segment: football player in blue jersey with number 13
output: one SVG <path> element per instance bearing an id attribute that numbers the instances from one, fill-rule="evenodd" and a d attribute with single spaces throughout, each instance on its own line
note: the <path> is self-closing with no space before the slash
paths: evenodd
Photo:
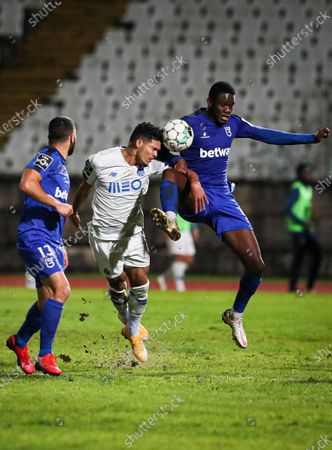
<path id="1" fill-rule="evenodd" d="M 154 207 L 151 212 L 152 220 L 173 239 L 178 239 L 180 235 L 176 221 L 176 210 L 186 221 L 204 223 L 210 226 L 240 259 L 244 267 L 244 273 L 232 308 L 225 311 L 222 316 L 223 321 L 231 327 L 234 340 L 241 348 L 247 348 L 247 339 L 243 328 L 242 315 L 249 300 L 260 284 L 264 266 L 259 246 L 250 222 L 237 203 L 233 195 L 231 186 L 227 179 L 227 168 L 229 152 L 234 138 L 248 138 L 269 144 L 286 145 L 317 143 L 331 135 L 329 128 L 322 128 L 314 134 L 294 134 L 255 126 L 238 116 L 231 113 L 235 103 L 235 90 L 228 82 L 215 82 L 210 89 L 206 108 L 202 108 L 192 114 L 182 118 L 193 128 L 194 138 L 192 145 L 181 153 L 181 157 L 164 153 L 165 158 L 178 169 L 170 169 L 164 172 L 161 187 L 161 200 L 163 211 Z M 187 167 L 196 173 L 200 179 L 189 183 L 185 175 Z"/>
<path id="2" fill-rule="evenodd" d="M 31 306 L 23 323 L 18 332 L 7 339 L 7 347 L 16 353 L 18 364 L 26 374 L 32 374 L 35 369 L 51 375 L 60 375 L 61 371 L 57 365 L 55 356 L 52 352 L 52 346 L 55 335 L 62 313 L 63 305 L 70 293 L 70 287 L 64 271 L 68 263 L 67 255 L 63 246 L 62 231 L 66 218 L 72 215 L 73 211 L 72 206 L 67 201 L 70 185 L 66 164 L 66 158 L 73 153 L 76 141 L 76 130 L 73 121 L 66 117 L 55 117 L 49 124 L 49 145 L 41 150 L 30 162 L 23 173 L 20 184 L 20 189 L 25 193 L 23 214 L 18 227 L 17 249 L 28 270 L 35 278 L 38 300 Z M 40 330 L 40 351 L 35 366 L 30 358 L 27 345 L 32 336 Z"/>

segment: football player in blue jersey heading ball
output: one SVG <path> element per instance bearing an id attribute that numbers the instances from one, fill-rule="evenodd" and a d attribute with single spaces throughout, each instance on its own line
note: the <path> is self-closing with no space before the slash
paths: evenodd
<path id="1" fill-rule="evenodd" d="M 233 189 L 227 178 L 227 166 L 233 138 L 247 138 L 275 145 L 287 145 L 317 143 L 329 136 L 331 131 L 327 128 L 323 128 L 312 134 L 289 133 L 265 128 L 253 125 L 242 118 L 232 113 L 235 102 L 235 90 L 229 83 L 221 81 L 211 85 L 207 101 L 207 108 L 201 108 L 192 114 L 182 117 L 193 129 L 194 137 L 192 145 L 175 156 L 166 151 L 160 154 L 178 170 L 170 169 L 164 172 L 161 187 L 161 198 L 162 210 L 154 207 L 151 212 L 152 220 L 172 238 L 178 238 L 176 215 L 177 210 L 185 220 L 196 223 L 204 223 L 210 226 L 216 233 L 241 260 L 244 270 L 233 306 L 222 314 L 222 320 L 232 328 L 232 334 L 236 344 L 242 348 L 247 348 L 247 339 L 243 326 L 242 315 L 250 298 L 256 291 L 261 282 L 264 265 L 260 249 L 250 222 L 236 201 L 232 193 Z M 185 176 L 187 168 L 198 175 L 199 180 L 190 180 Z"/>

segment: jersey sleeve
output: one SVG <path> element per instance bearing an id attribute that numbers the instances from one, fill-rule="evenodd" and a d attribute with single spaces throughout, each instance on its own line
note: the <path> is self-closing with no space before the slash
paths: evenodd
<path id="1" fill-rule="evenodd" d="M 167 163 L 168 165 L 173 167 L 180 158 L 180 154 L 174 154 L 169 151 L 163 144 L 159 152 L 158 153 L 157 160 L 163 162 Z"/>
<path id="2" fill-rule="evenodd" d="M 291 133 L 281 131 L 262 127 L 254 125 L 240 117 L 236 115 L 238 127 L 237 129 L 236 138 L 248 138 L 259 141 L 269 144 L 280 145 L 291 145 L 300 144 L 317 143 L 318 141 L 313 133 L 309 134 Z"/>
<path id="3" fill-rule="evenodd" d="M 56 167 L 56 161 L 54 156 L 47 153 L 43 153 L 41 152 L 36 155 L 29 163 L 26 167 L 26 169 L 33 169 L 40 173 L 43 179 L 51 170 L 52 170 L 55 165 Z"/>
<path id="4" fill-rule="evenodd" d="M 161 174 L 162 174 L 164 170 L 168 167 L 169 167 L 168 164 L 157 160 L 153 160 L 149 165 L 150 173 L 151 175 L 156 174 L 160 175 Z"/>
<path id="5" fill-rule="evenodd" d="M 97 177 L 96 167 L 95 166 L 94 159 L 94 155 L 92 155 L 86 160 L 85 165 L 83 171 L 83 177 L 86 182 L 90 185 L 92 186 L 95 182 Z"/>

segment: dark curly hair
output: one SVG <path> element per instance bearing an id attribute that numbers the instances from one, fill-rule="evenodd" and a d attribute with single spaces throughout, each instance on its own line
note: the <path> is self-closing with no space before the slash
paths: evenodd
<path id="1" fill-rule="evenodd" d="M 133 131 L 130 137 L 129 142 L 132 143 L 136 141 L 136 139 L 140 138 L 145 141 L 149 141 L 153 140 L 162 141 L 162 129 L 153 125 L 152 123 L 148 122 L 144 122 L 139 124 L 138 124 Z"/>
<path id="2" fill-rule="evenodd" d="M 49 131 L 48 135 L 49 143 L 52 144 L 65 141 L 69 136 L 75 129 L 75 125 L 72 119 L 68 117 L 64 116 L 60 116 L 52 119 L 49 123 Z"/>
<path id="3" fill-rule="evenodd" d="M 219 94 L 223 93 L 227 93 L 233 95 L 235 95 L 235 90 L 231 84 L 227 82 L 223 81 L 218 81 L 212 85 L 209 91 L 208 97 L 213 100 L 216 100 Z"/>

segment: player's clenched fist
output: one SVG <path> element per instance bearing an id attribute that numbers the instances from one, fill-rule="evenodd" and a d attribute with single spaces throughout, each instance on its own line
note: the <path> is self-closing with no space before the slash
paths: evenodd
<path id="1" fill-rule="evenodd" d="M 72 216 L 70 218 L 75 227 L 80 228 L 80 222 L 81 224 L 80 217 L 77 211 L 75 212 L 74 212 Z"/>
<path id="2" fill-rule="evenodd" d="M 204 210 L 209 202 L 204 190 L 201 185 L 202 184 L 198 181 L 194 181 L 196 182 L 192 182 L 190 186 L 192 195 L 194 200 L 195 213 L 198 213 Z"/>
<path id="3" fill-rule="evenodd" d="M 324 139 L 328 138 L 331 133 L 330 129 L 326 127 L 319 129 L 316 133 L 316 138 L 318 141 L 322 141 L 320 140 Z"/>
<path id="4" fill-rule="evenodd" d="M 54 207 L 58 213 L 66 217 L 70 217 L 73 213 L 73 209 L 72 205 L 65 203 L 57 202 Z"/>

